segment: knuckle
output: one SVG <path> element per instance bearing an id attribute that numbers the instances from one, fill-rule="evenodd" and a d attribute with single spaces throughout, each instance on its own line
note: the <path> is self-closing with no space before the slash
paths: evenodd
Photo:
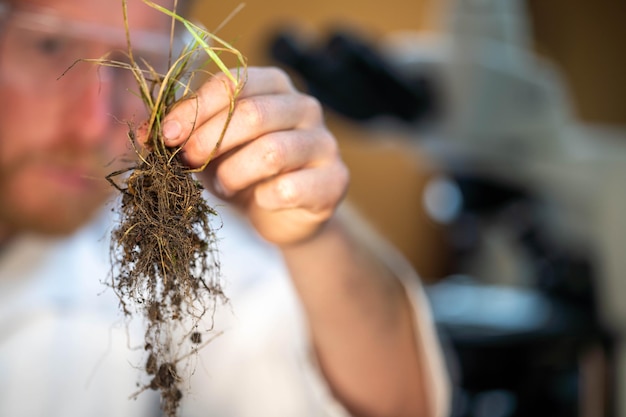
<path id="1" fill-rule="evenodd" d="M 237 110 L 244 123 L 252 128 L 261 128 L 267 119 L 267 110 L 261 99 L 241 99 L 237 106 Z"/>
<path id="2" fill-rule="evenodd" d="M 301 100 L 303 106 L 307 113 L 313 115 L 317 118 L 321 118 L 323 112 L 323 108 L 321 102 L 316 98 L 312 96 L 307 94 L 299 93 Z"/>
<path id="3" fill-rule="evenodd" d="M 269 138 L 263 142 L 262 149 L 262 156 L 265 167 L 267 170 L 269 175 L 273 175 L 280 172 L 286 159 L 287 153 L 286 145 L 281 141 L 275 138 Z"/>
<path id="4" fill-rule="evenodd" d="M 340 158 L 340 150 L 339 145 L 336 139 L 332 133 L 327 129 L 323 127 L 320 137 L 326 147 L 329 154 L 336 158 Z"/>
<path id="5" fill-rule="evenodd" d="M 275 185 L 275 194 L 278 201 L 281 206 L 288 207 L 295 206 L 297 202 L 298 194 L 298 189 L 295 183 L 288 177 L 284 177 L 277 179 Z"/>
<path id="6" fill-rule="evenodd" d="M 288 88 L 293 88 L 290 76 L 282 69 L 278 67 L 273 66 L 267 68 L 268 73 L 275 81 L 278 85 L 282 85 Z"/>
<path id="7" fill-rule="evenodd" d="M 335 137 L 326 127 L 322 126 L 322 127 L 313 129 L 311 132 L 315 139 L 316 143 L 320 150 L 320 158 L 326 161 L 333 161 L 337 159 L 341 160 L 340 149 L 339 145 Z"/>

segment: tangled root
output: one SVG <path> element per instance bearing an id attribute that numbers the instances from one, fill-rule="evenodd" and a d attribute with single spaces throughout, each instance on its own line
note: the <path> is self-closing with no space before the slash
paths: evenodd
<path id="1" fill-rule="evenodd" d="M 194 329 L 200 318 L 216 307 L 216 300 L 226 301 L 219 280 L 219 263 L 216 238 L 209 219 L 218 214 L 203 198 L 203 186 L 186 169 L 177 157 L 168 157 L 152 151 L 133 169 L 125 182 L 125 188 L 116 186 L 122 193 L 119 224 L 113 231 L 111 248 L 113 268 L 111 285 L 118 296 L 123 313 L 128 316 L 142 315 L 147 321 L 144 347 L 148 357 L 144 369 L 150 380 L 143 389 L 160 390 L 163 411 L 169 417 L 175 416 L 182 396 L 180 385 L 182 381 L 177 365 L 180 360 L 181 347 L 186 343 L 191 345 L 188 350 L 196 349 L 201 339 L 200 333 Z"/>

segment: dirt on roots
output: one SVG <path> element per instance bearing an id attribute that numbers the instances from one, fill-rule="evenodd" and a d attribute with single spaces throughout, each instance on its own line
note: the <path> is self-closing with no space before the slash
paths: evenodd
<path id="1" fill-rule="evenodd" d="M 217 213 L 203 197 L 203 187 L 179 160 L 177 155 L 167 155 L 151 152 L 132 170 L 124 182 L 126 186 L 118 186 L 109 179 L 122 193 L 119 223 L 113 231 L 111 249 L 113 270 L 111 284 L 120 301 L 121 308 L 126 316 L 142 315 L 147 321 L 144 346 L 147 356 L 144 369 L 149 381 L 141 389 L 160 390 L 162 410 L 169 417 L 176 416 L 182 394 L 181 387 L 182 379 L 178 363 L 197 348 L 203 339 L 196 326 L 202 317 L 213 312 L 217 301 L 226 301 L 220 282 L 220 270 L 216 237 L 210 221 Z"/>

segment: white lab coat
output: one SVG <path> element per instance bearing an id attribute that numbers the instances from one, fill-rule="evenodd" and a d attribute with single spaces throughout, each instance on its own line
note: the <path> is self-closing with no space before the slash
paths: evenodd
<path id="1" fill-rule="evenodd" d="M 120 311 L 117 298 L 103 282 L 109 277 L 109 240 L 111 216 L 109 211 L 71 237 L 59 239 L 23 236 L 0 252 L 0 416 L 25 417 L 139 417 L 160 415 L 157 392 L 147 390 L 134 399 L 128 399 L 141 388 L 138 384 L 146 353 L 142 348 L 142 331 L 126 321 Z M 220 207 L 222 227 L 218 231 L 224 290 L 230 300 L 229 304 L 219 307 L 214 319 L 215 332 L 224 331 L 191 359 L 192 376 L 182 389 L 184 397 L 180 413 L 182 417 L 209 415 L 219 417 L 302 417 L 344 416 L 348 415 L 331 395 L 317 369 L 310 353 L 302 314 L 279 253 L 256 236 L 243 222 L 224 207 Z M 431 359 L 427 366 L 435 380 L 433 393 L 442 405 L 446 400 L 445 380 L 437 343 L 419 287 L 414 291 L 420 346 Z"/>

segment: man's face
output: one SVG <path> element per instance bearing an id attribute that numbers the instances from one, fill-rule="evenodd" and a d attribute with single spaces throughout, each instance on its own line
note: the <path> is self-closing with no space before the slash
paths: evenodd
<path id="1" fill-rule="evenodd" d="M 38 19 L 26 20 L 26 24 L 10 15 L 0 31 L 0 235 L 27 230 L 46 233 L 69 233 L 89 219 L 111 195 L 112 187 L 105 179 L 106 175 L 123 166 L 132 166 L 133 152 L 127 137 L 129 121 L 138 124 L 145 118 L 145 110 L 135 95 L 126 90 L 135 86 L 119 82 L 130 77 L 108 67 L 79 62 L 57 81 L 61 73 L 79 58 L 99 58 L 113 48 L 123 50 L 125 46 L 121 0 L 25 0 L 16 2 L 16 12 L 24 11 L 31 17 L 48 10 L 54 17 L 52 26 L 38 26 Z M 169 19 L 144 5 L 140 0 L 128 0 L 131 37 L 135 30 L 168 35 Z M 57 30 L 75 27 L 72 22 L 76 22 L 75 28 L 63 34 L 63 42 L 58 41 Z M 63 55 L 66 48 L 88 56 Z M 171 2 L 165 1 L 160 3 L 171 8 Z M 118 29 L 114 37 L 112 29 Z"/>

